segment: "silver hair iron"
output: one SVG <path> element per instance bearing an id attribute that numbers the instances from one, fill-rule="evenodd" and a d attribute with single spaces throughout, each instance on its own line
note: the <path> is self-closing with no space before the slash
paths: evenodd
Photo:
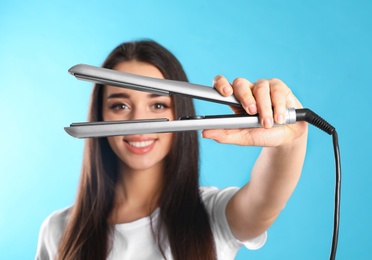
<path id="1" fill-rule="evenodd" d="M 242 115 L 236 115 L 199 116 L 183 117 L 177 120 L 159 119 L 112 121 L 74 123 L 64 129 L 72 136 L 79 138 L 101 137 L 153 133 L 198 130 L 206 129 L 253 128 L 261 127 L 259 120 L 258 115 L 240 114 Z M 224 97 L 217 92 L 214 88 L 183 82 L 139 76 L 113 70 L 81 64 L 71 67 L 69 72 L 77 78 L 83 80 L 99 83 L 105 85 L 115 86 L 162 95 L 180 94 L 199 99 L 234 106 L 241 106 L 240 102 L 233 96 Z M 338 136 L 335 128 L 322 118 L 307 108 L 301 109 L 288 108 L 286 112 L 285 124 L 292 124 L 298 121 L 305 121 L 319 128 L 333 137 L 336 168 L 336 180 L 334 208 L 334 224 L 330 260 L 334 260 L 336 256 L 338 241 L 338 236 L 340 216 L 340 200 L 341 172 L 340 155 L 338 145 Z"/>
<path id="2" fill-rule="evenodd" d="M 182 117 L 177 120 L 169 120 L 166 118 L 155 119 L 135 120 L 108 121 L 94 122 L 72 123 L 69 127 L 65 127 L 65 131 L 72 136 L 78 138 L 104 137 L 111 136 L 156 133 L 212 129 L 253 128 L 262 127 L 259 120 L 258 115 L 239 114 L 237 115 L 197 116 L 188 116 Z M 213 88 L 205 86 L 184 82 L 140 76 L 109 69 L 87 65 L 81 64 L 73 66 L 69 69 L 69 73 L 73 75 L 78 79 L 97 83 L 107 85 L 148 92 L 160 95 L 166 95 L 179 94 L 203 100 L 234 106 L 241 106 L 240 102 L 233 96 L 225 97 L 221 95 Z M 308 121 L 309 110 L 305 109 L 301 109 L 287 108 L 284 124 L 292 124 L 298 121 Z M 273 126 L 279 126 L 277 123 Z"/>

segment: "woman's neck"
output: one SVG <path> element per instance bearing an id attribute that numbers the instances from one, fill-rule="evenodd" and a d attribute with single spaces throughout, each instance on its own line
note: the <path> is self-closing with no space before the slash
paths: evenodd
<path id="1" fill-rule="evenodd" d="M 117 184 L 116 189 L 114 208 L 111 217 L 111 221 L 114 223 L 128 223 L 150 215 L 154 211 L 157 206 L 158 199 L 160 194 L 163 181 L 163 173 L 164 169 L 163 162 L 149 169 L 141 170 L 130 169 L 123 164 L 119 166 L 119 180 Z"/>

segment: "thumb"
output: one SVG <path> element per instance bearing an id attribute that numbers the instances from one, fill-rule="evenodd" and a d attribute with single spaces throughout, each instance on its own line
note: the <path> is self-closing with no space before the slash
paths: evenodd
<path id="1" fill-rule="evenodd" d="M 225 143 L 234 144 L 241 144 L 242 140 L 241 131 L 237 129 L 214 129 L 212 130 L 203 130 L 202 133 L 202 137 L 208 139 L 212 139 L 219 143 L 222 143 L 227 144 Z"/>

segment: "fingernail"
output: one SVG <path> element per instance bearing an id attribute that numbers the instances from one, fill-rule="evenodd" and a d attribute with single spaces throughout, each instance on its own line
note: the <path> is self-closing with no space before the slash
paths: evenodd
<path id="1" fill-rule="evenodd" d="M 256 114 L 257 114 L 257 108 L 255 104 L 252 104 L 248 106 L 248 112 L 253 115 Z"/>
<path id="2" fill-rule="evenodd" d="M 284 124 L 284 119 L 283 115 L 278 115 L 277 118 L 277 123 L 280 124 Z"/>
<path id="3" fill-rule="evenodd" d="M 265 128 L 271 128 L 273 126 L 273 122 L 272 118 L 264 118 L 262 122 L 262 126 Z"/>
<path id="4" fill-rule="evenodd" d="M 230 94 L 231 92 L 231 87 L 227 86 L 224 86 L 222 89 L 223 93 L 226 94 Z"/>

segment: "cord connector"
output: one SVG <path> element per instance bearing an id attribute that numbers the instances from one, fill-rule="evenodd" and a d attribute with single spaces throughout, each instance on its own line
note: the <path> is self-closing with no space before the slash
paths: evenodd
<path id="1" fill-rule="evenodd" d="M 332 136 L 333 132 L 334 134 L 335 129 L 334 127 L 321 117 L 312 111 L 312 110 L 305 108 L 301 109 L 296 109 L 296 121 L 305 121 L 311 124 Z"/>

